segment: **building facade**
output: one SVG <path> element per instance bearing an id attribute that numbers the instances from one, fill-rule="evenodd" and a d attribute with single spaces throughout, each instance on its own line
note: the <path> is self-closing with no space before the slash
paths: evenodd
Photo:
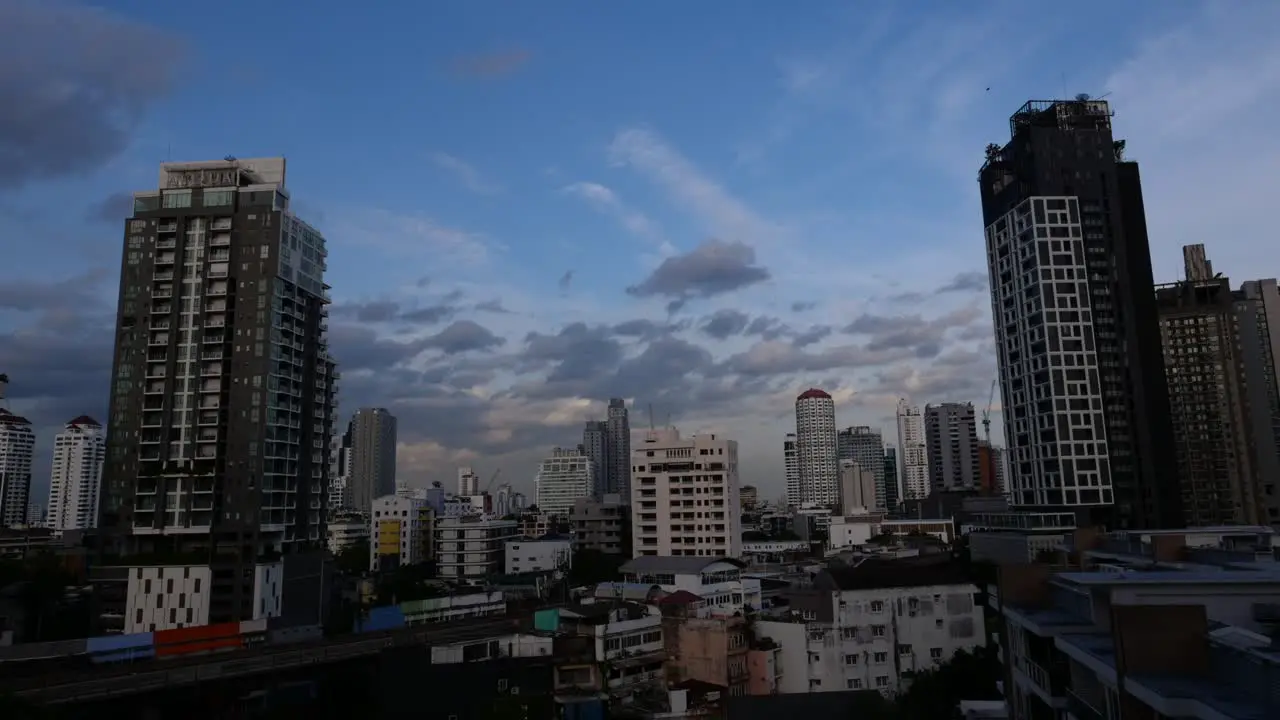
<path id="1" fill-rule="evenodd" d="M 596 485 L 594 462 L 580 450 L 554 448 L 551 456 L 541 461 L 535 481 L 536 503 L 540 512 L 564 518 L 568 518 L 577 500 L 591 496 Z"/>
<path id="2" fill-rule="evenodd" d="M 352 439 L 352 456 L 351 471 L 347 486 L 347 494 L 351 499 L 351 506 L 355 511 L 367 514 L 371 511 L 374 499 L 396 493 L 396 464 L 397 422 L 395 417 L 384 408 L 361 408 L 353 415 L 349 429 Z"/>
<path id="3" fill-rule="evenodd" d="M 840 460 L 840 485 L 841 491 L 840 512 L 845 515 L 865 514 L 883 509 L 879 504 L 875 474 L 852 460 Z"/>
<path id="4" fill-rule="evenodd" d="M 796 424 L 796 452 L 799 477 L 799 503 L 821 506 L 833 506 L 839 502 L 839 481 L 837 437 L 834 402 L 831 396 L 823 390 L 810 388 L 798 396 L 795 404 Z"/>
<path id="5" fill-rule="evenodd" d="M 896 511 L 900 504 L 904 494 L 899 471 L 898 451 L 895 445 L 886 445 L 884 449 L 884 459 L 883 463 L 885 506 L 888 511 Z"/>
<path id="6" fill-rule="evenodd" d="M 14 527 L 24 525 L 27 518 L 35 441 L 35 435 L 30 422 L 26 419 L 0 407 L 0 527 Z"/>
<path id="7" fill-rule="evenodd" d="M 579 449 L 593 462 L 595 472 L 594 476 L 596 485 L 593 489 L 593 494 L 598 496 L 611 492 L 607 488 L 607 477 L 610 471 L 609 438 L 607 421 L 592 420 L 585 423 L 583 434 L 583 441 Z"/>
<path id="8" fill-rule="evenodd" d="M 513 520 L 482 519 L 478 517 L 440 519 L 436 524 L 434 536 L 436 542 L 437 574 L 439 578 L 471 584 L 481 583 L 489 576 L 504 572 L 506 543 L 519 534 L 519 524 Z"/>
<path id="9" fill-rule="evenodd" d="M 568 572 L 572 566 L 572 542 L 568 537 L 547 535 L 539 538 L 518 538 L 508 541 L 505 546 L 504 568 L 507 575 L 533 572 Z"/>
<path id="10" fill-rule="evenodd" d="M 789 507 L 799 507 L 802 502 L 799 467 L 796 446 L 796 433 L 787 433 L 783 444 L 785 481 L 785 492 L 786 502 Z"/>
<path id="11" fill-rule="evenodd" d="M 676 428 L 665 428 L 647 432 L 644 442 L 633 451 L 632 512 L 633 552 L 637 555 L 727 557 L 740 557 L 742 544 L 737 442 L 712 434 L 698 435 L 685 439 Z"/>
<path id="12" fill-rule="evenodd" d="M 374 572 L 391 570 L 432 560 L 435 556 L 435 518 L 433 510 L 424 499 L 392 494 L 377 498 L 372 503 L 369 518 L 369 569 Z"/>
<path id="13" fill-rule="evenodd" d="M 1167 386 L 1163 365 L 1138 163 L 1124 160 L 1124 143 L 1113 137 L 1110 106 L 1082 95 L 1073 100 L 1029 101 L 1010 118 L 1010 140 L 1005 146 L 991 145 L 979 174 L 1007 450 L 1011 454 L 1010 502 L 1019 506 L 1074 508 L 1114 528 L 1182 525 L 1176 461 L 1168 449 L 1174 445 Z"/>
<path id="14" fill-rule="evenodd" d="M 330 446 L 330 463 L 329 490 L 327 508 L 331 513 L 350 509 L 350 499 L 348 495 L 348 486 L 352 464 L 352 440 L 351 429 L 349 425 L 343 433 L 333 435 Z"/>
<path id="15" fill-rule="evenodd" d="M 580 498 L 575 501 L 569 516 L 575 550 L 588 550 L 610 555 L 627 554 L 631 539 L 629 506 L 619 494 L 606 494 L 598 498 Z"/>
<path id="16" fill-rule="evenodd" d="M 105 459 L 105 436 L 101 424 L 86 416 L 80 416 L 69 422 L 55 439 L 53 462 L 45 524 L 57 533 L 96 527 L 103 464 Z"/>
<path id="17" fill-rule="evenodd" d="M 608 435 L 607 455 L 608 470 L 603 492 L 616 493 L 626 497 L 630 495 L 631 481 L 631 431 L 629 423 L 629 415 L 625 400 L 621 398 L 611 398 L 607 411 L 606 428 Z"/>
<path id="18" fill-rule="evenodd" d="M 923 417 L 919 407 L 910 405 L 905 398 L 899 400 L 896 413 L 898 436 L 898 450 L 900 467 L 899 482 L 903 490 L 900 501 L 925 499 L 929 495 L 931 486 L 928 458 L 928 448 Z"/>
<path id="19" fill-rule="evenodd" d="M 880 431 L 867 426 L 855 426 L 839 431 L 837 437 L 837 451 L 838 461 L 854 461 L 864 470 L 873 473 L 876 499 L 869 507 L 883 509 L 887 507 L 888 492 L 885 485 L 884 462 L 884 442 Z"/>
<path id="20" fill-rule="evenodd" d="M 927 405 L 924 414 L 925 433 L 928 452 L 931 491 L 977 490 L 980 486 L 982 472 L 979 455 L 977 428 L 974 406 L 970 403 L 944 403 L 939 405 Z"/>

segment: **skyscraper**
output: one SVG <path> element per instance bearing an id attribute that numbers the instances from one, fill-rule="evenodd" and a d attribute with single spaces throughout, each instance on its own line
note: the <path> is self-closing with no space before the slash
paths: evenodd
<path id="1" fill-rule="evenodd" d="M 1227 278 L 1214 273 L 1201 244 L 1184 247 L 1185 280 L 1157 287 L 1156 293 L 1172 413 L 1175 443 L 1171 450 L 1178 465 L 1184 518 L 1189 526 L 1242 524 L 1267 525 L 1278 519 L 1280 473 L 1272 410 L 1276 370 L 1270 351 L 1273 331 L 1262 303 L 1244 291 L 1233 291 Z"/>
<path id="2" fill-rule="evenodd" d="M 31 479 L 35 439 L 31 424 L 27 419 L 0 407 L 0 527 L 22 526 L 26 521 Z"/>
<path id="3" fill-rule="evenodd" d="M 609 438 L 608 425 L 606 421 L 591 420 L 585 423 L 583 434 L 582 451 L 593 463 L 594 486 L 592 490 L 593 495 L 598 498 L 609 492 L 608 488 L 610 471 Z"/>
<path id="4" fill-rule="evenodd" d="M 1073 100 L 1029 101 L 1010 118 L 1011 140 L 1005 146 L 990 145 L 979 174 L 1007 450 L 1011 454 L 1010 501 L 1016 506 L 1077 509 L 1112 527 L 1178 527 L 1182 525 L 1173 442 L 1167 384 L 1163 370 L 1139 168 L 1123 157 L 1124 143 L 1113 138 L 1109 104 L 1080 96 Z"/>
<path id="5" fill-rule="evenodd" d="M 901 469 L 899 483 L 903 490 L 903 494 L 899 501 L 925 499 L 930 492 L 928 453 L 923 417 L 918 406 L 911 406 L 904 397 L 898 402 L 897 413 L 898 443 Z"/>
<path id="6" fill-rule="evenodd" d="M 883 465 L 885 496 L 885 505 L 887 510 L 892 511 L 897 509 L 904 494 L 899 474 L 897 450 L 895 446 L 886 444 L 884 448 L 884 460 Z"/>
<path id="7" fill-rule="evenodd" d="M 631 479 L 631 434 L 628 413 L 625 400 L 621 398 L 612 398 L 609 402 L 606 426 L 608 436 L 607 451 L 608 466 L 605 492 L 619 494 L 625 497 L 630 497 Z"/>
<path id="8" fill-rule="evenodd" d="M 801 505 L 802 499 L 799 468 L 796 446 L 796 433 L 786 433 L 783 449 L 784 455 L 785 489 L 786 502 L 788 506 L 793 508 Z"/>
<path id="9" fill-rule="evenodd" d="M 535 481 L 536 503 L 540 512 L 557 516 L 566 522 L 577 499 L 590 497 L 594 486 L 594 463 L 581 450 L 554 448 L 551 456 L 541 461 Z"/>
<path id="10" fill-rule="evenodd" d="M 873 509 L 885 509 L 887 505 L 887 492 L 885 486 L 884 461 L 884 444 L 880 431 L 866 426 L 856 426 L 839 431 L 837 437 L 837 455 L 839 461 L 855 461 L 862 471 L 871 472 L 874 479 L 875 494 L 874 503 L 864 506 Z"/>
<path id="11" fill-rule="evenodd" d="M 926 405 L 924 419 L 930 478 L 931 491 L 979 490 L 982 473 L 980 463 L 974 406 L 970 403 L 944 403 L 939 405 Z"/>
<path id="12" fill-rule="evenodd" d="M 350 432 L 352 436 L 352 466 L 347 491 L 354 509 L 367 515 L 370 511 L 374 499 L 395 493 L 397 426 L 396 418 L 385 408 L 360 408 L 350 421 Z"/>
<path id="13" fill-rule="evenodd" d="M 350 508 L 350 499 L 348 493 L 348 480 L 351 474 L 352 460 L 352 440 L 351 429 L 349 425 L 342 434 L 333 434 L 330 449 L 330 465 L 328 507 L 329 512 L 337 512 Z"/>
<path id="14" fill-rule="evenodd" d="M 56 437 L 45 525 L 58 532 L 88 529 L 96 526 L 102 473 L 105 456 L 105 437 L 101 424 L 86 416 L 80 416 L 70 421 Z"/>
<path id="15" fill-rule="evenodd" d="M 158 188 L 134 193 L 134 213 L 124 224 L 115 352 L 99 525 L 104 552 L 128 565 L 128 555 L 160 553 L 209 558 L 206 565 L 189 567 L 184 577 L 205 577 L 200 602 L 209 623 L 252 618 L 266 605 L 254 603 L 256 559 L 323 546 L 329 466 L 325 451 L 331 433 L 336 373 L 327 346 L 328 287 L 324 282 L 326 250 L 324 237 L 291 211 L 284 158 L 228 159 L 160 165 Z M 161 629 L 192 621 L 147 610 L 142 625 L 130 618 L 124 627 Z M 164 599 L 130 586 L 129 603 L 159 603 Z"/>
<path id="16" fill-rule="evenodd" d="M 796 420 L 796 450 L 801 503 L 830 507 L 839 503 L 839 471 L 834 402 L 831 396 L 823 390 L 810 388 L 798 396 L 795 404 Z"/>

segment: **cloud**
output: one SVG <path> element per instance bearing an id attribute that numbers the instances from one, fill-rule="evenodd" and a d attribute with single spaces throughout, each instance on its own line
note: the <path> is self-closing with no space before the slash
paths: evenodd
<path id="1" fill-rule="evenodd" d="M 356 212 L 340 221 L 333 236 L 337 242 L 377 249 L 392 255 L 409 256 L 428 256 L 434 261 L 445 260 L 471 266 L 484 264 L 490 259 L 492 243 L 480 234 L 446 226 L 425 215 L 408 213 L 404 214 L 382 209 L 370 209 Z"/>
<path id="2" fill-rule="evenodd" d="M 452 71 L 459 77 L 478 79 L 491 79 L 511 74 L 522 67 L 532 58 L 528 51 L 517 48 L 503 51 L 462 56 L 455 58 L 450 64 Z"/>
<path id="3" fill-rule="evenodd" d="M 647 277 L 638 284 L 626 289 L 629 294 L 639 297 L 660 296 L 681 299 L 692 297 L 711 297 L 731 292 L 770 280 L 770 274 L 767 269 L 756 264 L 755 250 L 744 243 L 709 240 L 688 253 L 667 258 Z"/>
<path id="4" fill-rule="evenodd" d="M 46 281 L 23 279 L 6 280 L 0 283 L 0 310 L 8 310 L 26 313 L 38 312 L 43 313 L 64 311 L 79 312 L 83 309 L 100 306 L 109 272 L 100 268 L 95 268 L 64 280 Z"/>
<path id="5" fill-rule="evenodd" d="M 505 343 L 505 339 L 497 336 L 487 328 L 471 320 L 464 319 L 453 322 L 438 333 L 422 340 L 423 348 L 434 348 L 448 355 L 488 350 L 498 347 Z"/>
<path id="6" fill-rule="evenodd" d="M 55 0 L 13 0 L 0 5 L 0 74 L 0 189 L 18 187 L 31 182 L 85 174 L 101 168 L 124 150 L 149 109 L 169 92 L 175 73 L 181 65 L 182 48 L 169 33 L 117 17 L 102 10 Z"/>
<path id="7" fill-rule="evenodd" d="M 559 278 L 558 283 L 559 290 L 563 293 L 569 291 L 574 278 L 574 270 L 569 269 Z"/>
<path id="8" fill-rule="evenodd" d="M 505 307 L 500 299 L 491 299 L 493 300 L 484 301 L 477 303 L 473 306 L 474 310 L 495 314 L 514 314 L 514 311 L 510 310 Z"/>
<path id="9" fill-rule="evenodd" d="M 601 184 L 592 182 L 576 182 L 564 187 L 564 191 L 585 201 L 601 212 L 616 218 L 628 232 L 640 238 L 660 244 L 665 253 L 675 252 L 654 221 L 644 214 L 624 204 L 613 190 Z"/>
<path id="10" fill-rule="evenodd" d="M 791 304 L 790 308 L 792 312 L 797 313 L 805 312 L 811 310 L 817 306 L 817 303 L 812 301 L 796 301 Z"/>
<path id="11" fill-rule="evenodd" d="M 351 318 L 362 323 L 388 323 L 397 322 L 425 326 L 437 324 L 454 316 L 462 309 L 457 302 L 461 298 L 461 294 L 455 291 L 424 305 L 414 302 L 408 304 L 388 299 L 380 299 L 361 302 L 346 303 L 335 305 L 330 312 L 335 318 Z"/>
<path id="12" fill-rule="evenodd" d="M 478 194 L 491 195 L 500 193 L 503 189 L 496 184 L 488 182 L 474 167 L 458 158 L 447 153 L 437 152 L 432 155 L 432 162 L 438 167 L 452 174 L 466 189 Z"/>
<path id="13" fill-rule="evenodd" d="M 909 349 L 919 358 L 933 358 L 940 353 L 947 334 L 953 330 L 960 330 L 970 326 L 977 320 L 984 319 L 983 314 L 975 307 L 963 307 L 933 320 L 927 320 L 919 315 L 886 316 L 869 314 L 863 314 L 841 330 L 846 334 L 857 335 L 869 338 L 866 348 L 873 351 Z"/>
<path id="14" fill-rule="evenodd" d="M 987 271 L 968 271 L 959 273 L 949 282 L 937 290 L 938 294 L 954 292 L 970 292 L 985 291 L 988 286 Z"/>
<path id="15" fill-rule="evenodd" d="M 718 311 L 704 321 L 700 329 L 704 333 L 718 340 L 723 340 L 731 336 L 742 334 L 746 329 L 751 320 L 749 316 L 744 313 L 730 309 L 725 309 Z"/>
<path id="16" fill-rule="evenodd" d="M 118 225 L 123 223 L 126 218 L 130 217 L 133 211 L 133 194 L 128 192 L 117 192 L 111 194 L 99 203 L 88 209 L 85 214 L 85 219 L 94 222 L 113 223 Z"/>

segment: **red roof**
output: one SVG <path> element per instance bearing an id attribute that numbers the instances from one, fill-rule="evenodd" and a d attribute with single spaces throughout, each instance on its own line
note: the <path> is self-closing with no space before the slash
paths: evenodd
<path id="1" fill-rule="evenodd" d="M 702 601 L 702 597 L 685 590 L 679 590 L 660 599 L 657 604 L 677 604 L 684 605 L 696 603 Z"/>
<path id="2" fill-rule="evenodd" d="M 92 418 L 86 415 L 81 415 L 67 423 L 67 425 L 74 425 L 81 426 L 79 425 L 98 427 L 102 426 Z"/>
<path id="3" fill-rule="evenodd" d="M 827 399 L 831 399 L 831 396 L 826 392 L 822 390 L 814 388 L 810 388 L 798 396 L 797 400 L 813 398 Z"/>
<path id="4" fill-rule="evenodd" d="M 31 423 L 25 418 L 14 414 L 0 407 L 0 424 L 5 425 L 30 425 Z"/>

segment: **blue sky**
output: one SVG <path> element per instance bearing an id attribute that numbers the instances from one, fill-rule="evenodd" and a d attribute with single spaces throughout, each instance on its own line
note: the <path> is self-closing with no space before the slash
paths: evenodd
<path id="1" fill-rule="evenodd" d="M 795 394 L 813 384 L 834 392 L 842 424 L 890 425 L 895 400 L 985 402 L 994 367 L 975 175 L 986 143 L 1007 141 L 1007 118 L 1023 101 L 1086 92 L 1114 102 L 1117 132 L 1142 164 L 1157 278 L 1175 280 L 1183 243 L 1206 242 L 1217 267 L 1235 278 L 1276 275 L 1272 222 L 1280 144 L 1270 127 L 1280 87 L 1280 7 L 1268 2 L 990 3 L 498 3 L 309 3 L 116 1 L 87 4 L 0 0 L 0 68 L 0 121 L 0 371 L 13 375 L 12 404 L 42 427 L 42 453 L 58 424 L 81 413 L 104 415 L 123 192 L 153 187 L 159 161 L 286 155 L 295 208 L 329 238 L 335 351 L 344 370 L 342 406 L 385 405 L 401 417 L 401 475 L 412 484 L 452 477 L 455 464 L 468 462 L 531 490 L 535 461 L 555 444 L 578 443 L 578 426 L 613 393 L 636 401 L 686 431 L 716 430 L 743 442 L 743 480 L 781 492 L 781 445 Z"/>

